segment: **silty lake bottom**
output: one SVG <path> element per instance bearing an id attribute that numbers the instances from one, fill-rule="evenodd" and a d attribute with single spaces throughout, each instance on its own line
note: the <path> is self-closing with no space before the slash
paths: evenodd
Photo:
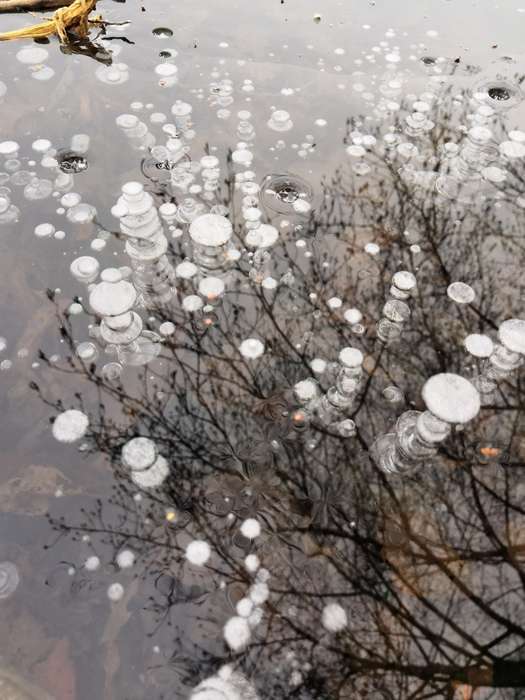
<path id="1" fill-rule="evenodd" d="M 391 2 L 221 1 L 104 2 L 96 8 L 108 25 L 90 29 L 89 40 L 74 43 L 14 41 L 0 43 L 0 401 L 0 700 L 427 700 L 517 700 L 525 697 L 525 302 L 525 7 L 520 0 Z M 29 25 L 34 16 L 1 14 L 1 31 Z"/>

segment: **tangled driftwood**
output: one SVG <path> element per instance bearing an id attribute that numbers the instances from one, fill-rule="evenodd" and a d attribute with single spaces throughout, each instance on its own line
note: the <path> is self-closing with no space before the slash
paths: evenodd
<path id="1" fill-rule="evenodd" d="M 0 13 L 6 13 L 27 12 L 40 10 L 41 11 L 52 10 L 72 4 L 75 0 L 0 0 Z"/>
<path id="2" fill-rule="evenodd" d="M 87 36 L 89 28 L 89 23 L 88 16 L 95 7 L 97 0 L 74 0 L 68 7 L 61 7 L 53 13 L 52 17 L 38 24 L 25 28 L 15 30 L 0 34 L 0 41 L 3 41 L 22 38 L 27 39 L 44 38 L 56 34 L 62 43 L 67 43 L 68 39 L 67 32 L 73 30 L 78 37 L 83 37 Z"/>

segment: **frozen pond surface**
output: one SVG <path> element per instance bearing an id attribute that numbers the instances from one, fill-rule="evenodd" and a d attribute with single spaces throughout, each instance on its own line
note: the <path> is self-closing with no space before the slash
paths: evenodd
<path id="1" fill-rule="evenodd" d="M 525 295 L 525 5 L 509 2 L 253 2 L 112 3 L 97 7 L 110 26 L 93 43 L 63 49 L 56 43 L 0 42 L 0 399 L 2 403 L 0 481 L 0 699 L 5 700 L 179 700 L 519 699 L 525 692 L 525 422 L 524 417 Z M 1 15 L 2 31 L 28 24 L 28 15 Z"/>

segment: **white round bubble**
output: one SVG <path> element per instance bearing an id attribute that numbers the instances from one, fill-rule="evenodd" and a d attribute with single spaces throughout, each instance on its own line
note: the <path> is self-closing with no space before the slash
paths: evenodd
<path id="1" fill-rule="evenodd" d="M 43 63 L 47 60 L 49 54 L 47 50 L 41 47 L 35 46 L 28 46 L 19 50 L 16 55 L 17 60 L 22 63 L 29 65 L 33 65 Z"/>
<path id="2" fill-rule="evenodd" d="M 253 518 L 247 518 L 241 525 L 240 529 L 243 536 L 249 539 L 254 539 L 260 535 L 261 531 L 261 527 L 258 521 Z"/>
<path id="3" fill-rule="evenodd" d="M 244 340 L 239 347 L 240 352 L 242 356 L 248 359 L 256 359 L 264 353 L 265 347 L 263 342 L 257 339 L 253 338 L 249 338 Z"/>
<path id="4" fill-rule="evenodd" d="M 211 554 L 211 549 L 209 544 L 202 540 L 193 540 L 186 548 L 185 555 L 187 560 L 194 565 L 202 566 L 207 562 Z"/>
<path id="5" fill-rule="evenodd" d="M 464 343 L 465 347 L 470 354 L 476 357 L 483 358 L 489 357 L 492 353 L 494 349 L 494 344 L 492 340 L 489 336 L 481 334 L 470 334 L 465 338 Z"/>
<path id="6" fill-rule="evenodd" d="M 113 602 L 117 602 L 122 599 L 124 593 L 124 589 L 121 583 L 112 583 L 107 590 L 107 595 L 109 599 Z"/>
<path id="7" fill-rule="evenodd" d="M 453 282 L 447 289 L 447 294 L 449 298 L 457 303 L 464 304 L 468 304 L 473 302 L 475 298 L 475 292 L 468 284 L 461 282 Z"/>
<path id="8" fill-rule="evenodd" d="M 330 603 L 323 608 L 322 615 L 322 624 L 325 629 L 330 632 L 339 632 L 347 626 L 348 620 L 346 611 L 337 603 Z"/>
<path id="9" fill-rule="evenodd" d="M 249 643 L 251 636 L 251 629 L 246 619 L 240 616 L 236 616 L 229 619 L 225 625 L 223 631 L 224 637 L 227 644 L 232 650 L 237 651 L 245 647 Z"/>
<path id="10" fill-rule="evenodd" d="M 128 549 L 125 549 L 118 553 L 116 558 L 116 562 L 120 569 L 125 569 L 130 568 L 134 565 L 136 557 L 134 552 Z"/>
<path id="11" fill-rule="evenodd" d="M 89 425 L 89 418 L 82 412 L 75 409 L 69 409 L 58 415 L 53 423 L 52 430 L 53 435 L 58 441 L 67 443 L 74 442 L 82 438 L 85 434 Z"/>

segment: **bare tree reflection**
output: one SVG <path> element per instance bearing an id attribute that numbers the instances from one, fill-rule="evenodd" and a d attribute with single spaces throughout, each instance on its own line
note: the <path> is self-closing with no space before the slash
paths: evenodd
<path id="1" fill-rule="evenodd" d="M 282 229 L 282 239 L 272 252 L 273 277 L 284 280 L 273 294 L 251 283 L 246 256 L 228 278 L 226 297 L 212 314 L 190 319 L 175 300 L 170 308 L 155 309 L 152 330 L 164 319 L 176 324 L 176 333 L 163 341 L 162 355 L 142 372 L 126 371 L 123 383 L 104 380 L 99 367 L 84 365 L 74 354 L 77 333 L 72 320 L 56 304 L 61 334 L 72 354 L 60 365 L 41 359 L 78 386 L 74 404 L 90 414 L 90 434 L 82 450 L 106 454 L 117 480 L 112 492 L 73 522 L 70 517 L 52 521 L 58 532 L 89 536 L 117 551 L 128 545 L 140 556 L 143 598 L 139 604 L 154 638 L 160 628 L 172 628 L 173 655 L 168 666 L 178 674 L 177 698 L 228 659 L 239 665 L 267 698 L 466 698 L 477 687 L 495 688 L 493 697 L 518 697 L 500 689 L 525 688 L 523 473 L 524 462 L 522 378 L 501 385 L 498 396 L 465 431 L 455 431 L 433 464 L 424 464 L 414 477 L 387 477 L 369 457 L 369 447 L 406 407 L 420 407 L 420 387 L 431 374 L 449 370 L 471 377 L 479 368 L 461 347 L 467 334 L 491 332 L 506 318 L 520 315 L 524 281 L 523 213 L 515 200 L 523 191 L 523 168 L 515 167 L 503 189 L 469 207 L 436 196 L 434 190 L 411 186 L 393 156 L 375 157 L 370 174 L 351 178 L 345 165 L 324 180 L 320 205 L 310 219 Z M 333 381 L 338 350 L 347 345 L 359 346 L 366 354 L 366 380 L 352 415 L 358 436 L 346 439 L 314 426 L 299 431 L 293 422 L 293 383 L 312 375 L 311 359 L 322 356 L 330 361 L 320 381 L 325 390 Z M 242 559 L 255 552 L 269 573 L 270 598 L 247 651 L 228 654 L 219 632 L 253 579 Z M 411 318 L 399 342 L 384 346 L 374 334 L 394 271 L 401 268 L 415 272 L 419 286 Z M 135 435 L 148 435 L 169 461 L 172 473 L 161 489 L 141 493 L 120 461 L 121 447 Z M 438 173 L 443 144 L 453 136 L 454 122 L 444 99 L 423 168 Z M 198 573 L 183 559 L 186 543 L 195 536 L 208 540 L 214 552 L 208 566 Z M 358 333 L 325 303 L 335 294 L 363 312 L 363 333 Z M 331 634 L 321 626 L 323 607 L 337 601 L 348 613 L 348 627 Z M 446 297 L 446 287 L 457 279 L 473 285 L 478 298 L 468 308 L 455 305 Z M 252 363 L 238 353 L 241 340 L 255 335 L 265 340 L 266 353 Z M 239 524 L 249 516 L 263 524 L 263 535 L 252 542 L 240 535 Z M 233 175 L 230 171 L 222 194 L 235 223 Z M 383 391 L 392 384 L 402 390 L 402 401 L 390 404 Z M 55 410 L 65 406 L 34 383 L 33 388 Z M 370 239 L 381 245 L 381 255 L 372 258 L 362 250 Z M 307 259 L 295 243 L 303 237 L 313 255 Z M 194 622 L 190 634 L 181 634 L 188 617 Z M 156 182 L 158 201 L 170 195 Z M 174 260 L 184 251 L 173 249 Z"/>

